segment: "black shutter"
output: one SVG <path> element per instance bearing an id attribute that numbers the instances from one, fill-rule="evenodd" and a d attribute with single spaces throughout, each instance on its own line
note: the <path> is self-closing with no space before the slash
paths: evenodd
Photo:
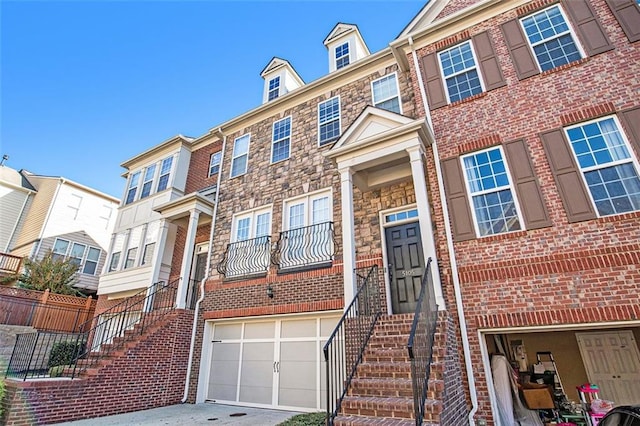
<path id="1" fill-rule="evenodd" d="M 551 226 L 552 224 L 545 205 L 540 187 L 524 140 L 517 140 L 503 144 L 509 167 L 511 176 L 512 176 L 519 203 L 524 219 L 526 229 L 536 229 Z"/>
<path id="2" fill-rule="evenodd" d="M 441 161 L 446 199 L 452 224 L 453 237 L 455 241 L 463 241 L 476 238 L 475 230 L 466 191 L 463 174 L 459 156 Z"/>
<path id="3" fill-rule="evenodd" d="M 514 19 L 502 24 L 502 29 L 509 52 L 515 67 L 517 77 L 521 80 L 537 74 L 540 72 L 536 61 L 529 47 L 527 38 L 522 30 L 518 19 Z"/>
<path id="4" fill-rule="evenodd" d="M 473 43 L 485 84 L 486 91 L 489 91 L 506 85 L 506 80 L 505 80 L 498 62 L 496 54 L 488 30 L 477 35 L 473 36 Z"/>
<path id="5" fill-rule="evenodd" d="M 630 42 L 634 42 L 640 40 L 640 7 L 632 0 L 606 0 L 608 5 Z"/>
<path id="6" fill-rule="evenodd" d="M 603 28 L 600 24 L 593 9 L 588 1 L 584 0 L 564 0 L 562 3 L 574 25 L 577 32 L 588 55 L 592 56 L 610 50 L 614 48 L 607 36 Z"/>
<path id="7" fill-rule="evenodd" d="M 422 58 L 422 68 L 427 96 L 429 104 L 429 109 L 432 110 L 447 105 L 448 103 L 441 76 L 440 75 L 436 53 L 431 53 Z"/>
<path id="8" fill-rule="evenodd" d="M 566 211 L 569 223 L 578 222 L 596 218 L 596 214 L 581 176 L 581 172 L 578 168 L 573 157 L 571 150 L 565 137 L 562 129 L 557 129 L 540 134 L 559 193 Z"/>

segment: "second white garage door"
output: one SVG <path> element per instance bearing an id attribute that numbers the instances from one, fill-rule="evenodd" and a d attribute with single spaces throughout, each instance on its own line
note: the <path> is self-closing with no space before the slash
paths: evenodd
<path id="1" fill-rule="evenodd" d="M 326 408 L 325 395 L 325 365 L 322 354 L 322 347 L 333 330 L 340 316 L 334 314 L 329 316 L 272 318 L 260 320 L 237 322 L 217 322 L 213 324 L 213 338 L 207 395 L 207 399 L 219 402 L 254 406 L 314 411 Z"/>

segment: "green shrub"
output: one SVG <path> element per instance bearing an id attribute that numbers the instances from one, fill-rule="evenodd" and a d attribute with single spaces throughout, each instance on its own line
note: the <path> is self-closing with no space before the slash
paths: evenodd
<path id="1" fill-rule="evenodd" d="M 0 421 L 2 420 L 1 418 L 3 414 L 3 405 L 2 403 L 4 398 L 5 392 L 5 384 L 3 379 L 0 379 Z"/>
<path id="2" fill-rule="evenodd" d="M 71 368 L 71 366 L 69 365 L 57 365 L 59 366 L 54 366 L 49 369 L 49 377 L 53 378 L 62 376 L 62 372 L 67 368 Z"/>
<path id="3" fill-rule="evenodd" d="M 326 412 L 317 412 L 315 413 L 309 413 L 296 415 L 289 419 L 279 424 L 278 426 L 324 426 L 326 423 Z"/>
<path id="4" fill-rule="evenodd" d="M 47 366 L 49 367 L 62 366 L 70 364 L 80 354 L 84 351 L 84 343 L 77 341 L 68 341 L 64 342 L 59 342 L 53 345 L 50 354 Z"/>

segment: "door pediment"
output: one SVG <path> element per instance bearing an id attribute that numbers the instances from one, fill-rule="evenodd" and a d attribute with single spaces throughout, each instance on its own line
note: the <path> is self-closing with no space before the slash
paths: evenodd
<path id="1" fill-rule="evenodd" d="M 409 151 L 416 149 L 424 150 L 433 140 L 433 135 L 424 119 L 413 119 L 390 111 L 368 106 L 344 133 L 333 147 L 324 155 L 335 163 L 339 169 L 349 168 L 356 173 L 355 182 L 361 190 L 366 190 L 396 182 L 411 177 L 409 158 Z"/>

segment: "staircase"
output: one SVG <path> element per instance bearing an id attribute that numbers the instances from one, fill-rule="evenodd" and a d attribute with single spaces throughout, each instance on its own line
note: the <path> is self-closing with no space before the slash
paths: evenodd
<path id="1" fill-rule="evenodd" d="M 363 361 L 358 366 L 350 387 L 343 401 L 339 414 L 333 423 L 340 426 L 393 425 L 408 426 L 415 425 L 411 373 L 411 364 L 406 347 L 414 314 L 401 314 L 399 315 L 383 315 L 378 320 L 363 356 Z M 445 340 L 438 336 L 441 331 L 439 326 L 436 335 L 433 358 L 425 406 L 424 425 L 439 425 L 443 406 L 442 402 L 444 389 L 443 373 L 444 367 L 442 356 L 445 352 L 444 344 Z"/>

